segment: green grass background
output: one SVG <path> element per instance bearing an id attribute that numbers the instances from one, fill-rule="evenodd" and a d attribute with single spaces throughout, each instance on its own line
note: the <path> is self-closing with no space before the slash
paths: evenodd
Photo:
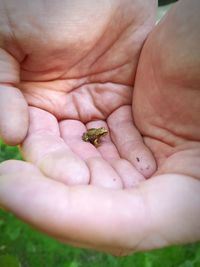
<path id="1" fill-rule="evenodd" d="M 0 267 L 200 267 L 200 243 L 182 246 L 175 246 L 150 252 L 140 253 L 136 253 L 131 256 L 117 258 L 104 253 L 100 253 L 90 250 L 79 249 L 64 245 L 43 234 L 40 233 L 16 218 L 14 215 L 0 209 Z M 17 147 L 13 147 L 7 146 L 0 141 L 0 162 L 10 159 L 21 159 L 21 157 Z M 160 19 L 169 7 L 169 6 L 159 8 L 157 17 Z M 163 0 L 162 3 L 173 2 L 173 0 Z"/>
<path id="2" fill-rule="evenodd" d="M 145 253 L 137 253 L 131 256 L 118 258 L 104 253 L 100 253 L 90 250 L 79 249 L 64 245 L 43 234 L 40 233 L 16 218 L 14 215 L 0 209 L 0 267 L 105 267 L 165 267 L 200 267 L 200 243 L 196 244 L 181 246 L 176 246 Z M 0 140 L 0 162 L 12 158 L 21 159 L 21 157 L 17 147 L 11 147 L 4 144 Z"/>

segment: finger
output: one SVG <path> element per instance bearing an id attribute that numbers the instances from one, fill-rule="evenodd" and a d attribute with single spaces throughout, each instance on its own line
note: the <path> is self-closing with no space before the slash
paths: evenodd
<path id="1" fill-rule="evenodd" d="M 10 145 L 16 145 L 21 143 L 25 137 L 27 132 L 28 126 L 28 109 L 27 104 L 22 94 L 17 88 L 6 85 L 4 85 L 0 84 L 0 110 L 1 108 L 0 117 L 0 138 L 2 138 L 4 142 Z"/>
<path id="2" fill-rule="evenodd" d="M 31 176 L 43 179 L 44 177 L 45 176 L 41 176 L 41 173 L 38 168 L 30 163 L 25 163 L 21 161 L 11 160 L 4 162 L 0 164 L 0 178 L 1 178 L 6 175 L 15 175 L 16 173 L 20 173 L 25 177 L 29 177 L 31 172 Z M 91 248 L 91 244 L 86 244 L 81 242 L 77 240 L 73 240 L 67 239 L 67 243 L 74 246 L 79 247 Z M 107 247 L 107 253 L 110 249 L 110 252 L 116 255 L 122 255 L 123 253 L 121 249 L 114 249 L 111 247 Z M 104 247 L 99 246 L 95 246 L 95 244 L 93 244 L 92 248 L 98 250 L 102 251 Z M 58 236 L 56 236 L 57 239 L 64 243 L 66 243 L 66 238 Z M 1 200 L 0 203 L 0 208 L 2 208 L 1 205 Z M 1 193 L 0 195 L 0 200 L 1 198 Z"/>
<path id="3" fill-rule="evenodd" d="M 140 220 L 143 216 L 143 212 L 139 198 L 136 196 L 133 202 L 131 195 L 125 195 L 123 190 L 117 190 L 99 189 L 93 186 L 78 186 L 69 188 L 63 184 L 51 179 L 49 179 L 41 174 L 40 175 L 32 169 L 28 172 L 25 162 L 15 162 L 19 164 L 17 172 L 10 171 L 14 162 L 7 161 L 0 165 L 0 202 L 2 206 L 27 222 L 41 230 L 65 242 L 70 243 L 75 242 L 87 247 L 96 247 L 102 250 L 121 250 L 125 248 L 130 252 L 130 248 L 127 244 L 127 237 L 130 243 L 130 229 L 134 229 L 134 225 L 141 225 Z M 127 212 L 126 201 L 129 207 L 137 209 L 137 214 L 133 225 L 129 225 L 131 222 L 132 213 Z M 141 238 L 136 230 L 134 238 Z"/>
<path id="4" fill-rule="evenodd" d="M 28 113 L 27 104 L 22 94 L 19 89 L 14 86 L 19 82 L 19 65 L 15 59 L 5 51 L 2 49 L 0 49 L 0 111 L 1 109 L 0 116 L 0 138 L 2 138 L 4 142 L 11 145 L 15 145 L 21 143 L 25 136 L 27 132 L 28 124 Z"/>
<path id="5" fill-rule="evenodd" d="M 144 176 L 136 170 L 136 169 L 131 163 L 126 160 L 122 159 L 115 159 L 111 162 L 110 160 L 111 167 L 112 166 L 120 176 L 122 181 L 123 187 L 127 189 L 130 188 L 134 187 L 139 185 L 139 183 L 145 180 Z"/>
<path id="6" fill-rule="evenodd" d="M 59 123 L 60 131 L 61 136 L 65 142 L 75 154 L 76 154 L 84 160 L 95 157 L 101 157 L 101 155 L 98 151 L 91 143 L 82 141 L 82 137 L 83 133 L 87 131 L 86 126 L 85 128 L 84 124 L 79 121 L 75 120 L 64 120 Z"/>
<path id="7" fill-rule="evenodd" d="M 93 121 L 86 124 L 87 128 L 87 129 L 94 128 L 98 128 L 103 127 L 107 129 L 108 131 L 108 133 L 100 138 L 100 144 L 97 148 L 98 150 L 101 154 L 104 159 L 109 162 L 110 161 L 111 161 L 114 159 L 119 159 L 120 157 L 118 152 L 110 137 L 109 129 L 108 128 L 107 124 L 103 121 Z"/>
<path id="8" fill-rule="evenodd" d="M 94 145 L 89 143 L 82 140 L 82 135 L 86 130 L 85 126 L 81 122 L 74 120 L 66 120 L 59 123 L 62 137 L 72 150 L 77 154 L 83 159 L 85 160 L 90 170 L 90 184 L 103 187 L 110 188 L 115 188 L 117 189 L 122 188 L 122 184 L 121 179 L 114 169 L 104 160 L 102 158 L 101 154 L 98 150 Z M 96 125 L 97 128 L 100 125 Z"/>
<path id="9" fill-rule="evenodd" d="M 110 188 L 115 189 L 121 189 L 123 188 L 123 184 L 122 183 L 121 178 L 117 173 L 110 165 L 110 164 L 105 161 L 104 159 L 98 158 L 92 158 L 87 160 L 87 163 L 89 167 L 91 175 L 90 184 L 100 187 Z"/>
<path id="10" fill-rule="evenodd" d="M 88 247 L 97 247 L 104 251 L 116 250 L 127 251 L 146 250 L 165 246 L 175 244 L 194 242 L 200 240 L 200 217 L 199 213 L 200 205 L 200 185 L 198 181 L 190 177 L 179 175 L 164 175 L 155 177 L 140 184 L 140 186 L 132 190 L 111 190 L 89 186 L 84 186 L 68 187 L 63 184 L 32 171 L 24 168 L 27 163 L 21 162 L 15 164 L 20 164 L 20 168 L 15 173 L 12 171 L 13 161 L 11 162 L 5 162 L 0 165 L 0 202 L 3 207 L 11 211 L 19 217 L 43 231 L 65 242 L 73 242 L 81 244 Z"/>
<path id="11" fill-rule="evenodd" d="M 1 108 L 0 117 L 0 138 L 2 138 L 4 142 L 10 145 L 16 145 L 21 143 L 25 137 L 27 132 L 28 126 L 28 109 L 27 104 L 22 94 L 17 88 L 6 85 L 4 85 L 0 84 L 0 110 Z"/>
<path id="12" fill-rule="evenodd" d="M 120 156 L 129 161 L 133 164 L 140 173 L 146 177 L 150 177 L 154 173 L 156 169 L 156 163 L 151 152 L 144 144 L 141 136 L 139 132 L 134 125 L 130 106 L 123 106 L 112 113 L 109 117 L 107 122 L 111 133 L 111 137 L 117 148 L 120 154 Z"/>
<path id="13" fill-rule="evenodd" d="M 52 178 L 63 182 L 63 183 L 72 185 L 79 184 L 87 184 L 89 181 L 89 172 L 87 167 L 83 160 L 80 159 L 77 155 L 73 153 L 70 149 L 65 143 L 60 136 L 60 134 L 57 120 L 53 115 L 45 111 L 41 110 L 37 108 L 30 107 L 30 126 L 28 134 L 25 140 L 22 145 L 22 153 L 25 159 L 37 165 L 44 174 Z"/>
<path id="14" fill-rule="evenodd" d="M 96 172 L 97 176 L 92 175 L 93 182 L 99 186 L 103 184 L 106 187 L 115 188 L 129 188 L 133 187 L 137 185 L 142 181 L 144 180 L 144 179 L 143 175 L 138 172 L 135 167 L 126 160 L 120 158 L 119 154 L 117 150 L 110 137 L 109 129 L 108 128 L 107 124 L 103 121 L 93 121 L 88 123 L 87 124 L 87 129 L 92 128 L 98 128 L 103 127 L 108 129 L 108 134 L 104 137 L 101 138 L 99 147 L 97 147 L 98 150 L 101 154 L 103 158 L 107 161 L 113 169 L 112 169 L 109 167 L 110 171 L 113 173 L 111 176 L 111 173 L 107 172 L 108 177 L 102 177 L 105 179 L 98 177 L 100 172 L 102 174 L 101 167 L 99 165 L 99 169 L 98 171 L 98 167 L 94 164 L 97 168 Z M 114 169 L 116 172 L 114 176 L 113 170 Z M 103 168 L 102 169 L 107 168 L 108 168 L 108 165 Z M 117 176 L 115 179 L 116 174 L 117 172 Z M 121 178 L 119 181 L 119 177 Z M 117 185 L 116 183 L 117 180 Z M 109 183 L 108 185 L 106 184 Z"/>
<path id="15" fill-rule="evenodd" d="M 137 171 L 135 167 L 126 160 L 120 158 L 119 154 L 117 150 L 110 137 L 110 133 L 108 131 L 108 134 L 104 137 L 102 137 L 103 141 L 102 139 L 100 146 L 99 145 L 98 149 L 105 160 L 109 162 L 112 167 L 116 172 L 121 179 L 121 183 L 120 188 L 124 187 L 125 188 L 130 188 L 138 185 L 140 182 L 145 180 L 143 175 Z M 104 127 L 108 129 L 109 131 L 107 124 L 103 121 L 93 121 L 87 124 L 87 128 L 95 128 Z M 114 179 L 113 177 L 113 181 L 115 181 Z"/>

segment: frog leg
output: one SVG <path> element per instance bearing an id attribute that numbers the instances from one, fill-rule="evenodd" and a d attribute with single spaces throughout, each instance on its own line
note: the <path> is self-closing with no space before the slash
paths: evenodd
<path id="1" fill-rule="evenodd" d="M 95 147 L 98 147 L 100 144 L 98 139 L 95 139 L 93 143 Z"/>

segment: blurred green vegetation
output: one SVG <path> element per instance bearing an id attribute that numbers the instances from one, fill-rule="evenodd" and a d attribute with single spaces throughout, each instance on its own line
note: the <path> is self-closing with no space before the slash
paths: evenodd
<path id="1" fill-rule="evenodd" d="M 176 246 L 145 253 L 137 253 L 131 256 L 123 257 L 119 258 L 103 253 L 96 252 L 91 250 L 78 249 L 62 244 L 39 232 L 19 220 L 12 214 L 3 210 L 0 210 L 0 267 L 103 267 L 101 266 L 112 267 L 200 267 L 200 244 L 196 244 L 181 246 Z M 0 142 L 0 162 L 9 159 L 22 159 L 17 147 L 10 147 Z"/>
<path id="2" fill-rule="evenodd" d="M 17 146 L 9 146 L 2 143 L 0 139 L 0 162 L 10 159 L 15 159 L 20 160 L 22 159 L 21 155 Z"/>

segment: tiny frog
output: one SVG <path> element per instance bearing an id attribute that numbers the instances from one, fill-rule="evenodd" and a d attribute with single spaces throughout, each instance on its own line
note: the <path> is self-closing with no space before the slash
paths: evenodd
<path id="1" fill-rule="evenodd" d="M 92 144 L 96 147 L 98 147 L 100 144 L 100 139 L 101 137 L 106 135 L 108 132 L 108 130 L 106 128 L 102 127 L 98 128 L 91 128 L 86 131 L 88 132 L 83 133 L 82 138 L 82 140 L 86 142 L 90 142 Z"/>

